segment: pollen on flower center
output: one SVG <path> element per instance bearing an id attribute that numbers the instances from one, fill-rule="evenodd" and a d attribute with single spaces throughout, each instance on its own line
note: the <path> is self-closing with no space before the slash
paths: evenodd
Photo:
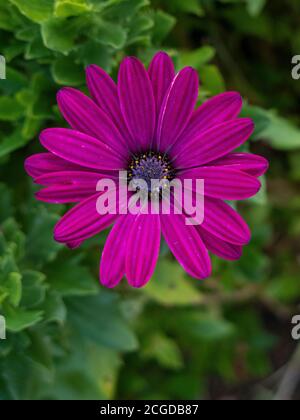
<path id="1" fill-rule="evenodd" d="M 137 180 L 142 180 L 146 182 L 148 187 L 148 192 L 151 193 L 152 191 L 152 180 L 156 180 L 160 181 L 165 180 L 171 181 L 174 177 L 174 170 L 170 162 L 169 158 L 165 155 L 153 152 L 150 152 L 142 154 L 134 158 L 131 162 L 129 166 L 128 175 L 128 181 Z"/>

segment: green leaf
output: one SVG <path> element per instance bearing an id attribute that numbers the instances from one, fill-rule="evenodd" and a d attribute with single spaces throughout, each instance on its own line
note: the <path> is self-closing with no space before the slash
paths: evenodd
<path id="1" fill-rule="evenodd" d="M 0 182 L 0 198 L 1 196 L 0 205 L 0 223 L 1 223 L 9 217 L 12 216 L 13 212 L 12 196 L 11 192 L 8 187 L 4 184 Z M 0 157 L 1 155 L 1 142 L 0 144 Z"/>
<path id="2" fill-rule="evenodd" d="M 35 22 L 39 23 L 43 22 L 47 20 L 52 16 L 53 10 L 53 4 L 54 0 L 8 0 L 13 4 L 18 7 L 21 13 L 25 15 L 28 18 Z"/>
<path id="3" fill-rule="evenodd" d="M 4 93 L 8 95 L 12 95 L 19 91 L 20 88 L 27 86 L 28 81 L 22 72 L 20 72 L 14 69 L 9 66 L 7 66 L 6 71 L 6 78 L 5 80 L 1 80 L 0 85 L 0 90 L 4 92 Z"/>
<path id="4" fill-rule="evenodd" d="M 204 13 L 204 11 L 200 4 L 201 3 L 197 0 L 184 0 L 186 1 L 178 0 L 172 0 L 170 3 L 168 0 L 164 0 L 164 1 L 173 13 L 180 12 L 182 12 L 194 14 L 198 16 L 202 16 Z"/>
<path id="5" fill-rule="evenodd" d="M 44 44 L 48 49 L 60 52 L 66 54 L 70 52 L 75 46 L 75 40 L 79 37 L 81 29 L 83 31 L 83 22 L 75 18 L 69 20 L 65 20 L 60 18 L 56 18 L 47 21 L 42 24 L 41 28 L 41 32 Z"/>
<path id="6" fill-rule="evenodd" d="M 253 120 L 255 124 L 255 131 L 253 135 L 254 138 L 259 138 L 262 134 L 268 127 L 270 123 L 270 118 L 267 112 L 261 108 L 259 107 L 253 106 L 247 105 L 249 104 L 244 104 L 241 116 L 246 117 L 253 119 Z"/>
<path id="7" fill-rule="evenodd" d="M 201 303 L 202 297 L 198 290 L 191 284 L 191 280 L 186 279 L 184 272 L 179 265 L 162 259 L 158 264 L 154 275 L 152 279 L 145 288 L 141 291 L 147 294 L 152 299 L 166 306 L 180 306 Z"/>
<path id="8" fill-rule="evenodd" d="M 260 282 L 264 280 L 264 274 L 269 265 L 269 261 L 267 256 L 265 255 L 258 249 L 253 246 L 248 246 L 250 247 L 246 247 L 240 260 L 238 263 L 239 268 L 246 281 L 250 282 L 251 281 L 255 283 Z"/>
<path id="9" fill-rule="evenodd" d="M 92 6 L 88 4 L 86 0 L 55 0 L 55 4 L 54 13 L 56 17 L 66 18 L 72 16 L 76 16 L 85 13 L 89 12 L 92 10 Z"/>
<path id="10" fill-rule="evenodd" d="M 115 351 L 109 348 L 96 346 L 89 346 L 89 367 L 92 371 L 97 379 L 97 382 L 102 393 L 108 399 L 113 399 L 115 395 L 117 384 L 118 386 L 117 379 L 118 379 L 117 375 L 122 364 L 122 360 L 119 354 Z"/>
<path id="11" fill-rule="evenodd" d="M 154 22 L 151 16 L 141 15 L 143 16 L 137 15 L 132 21 L 130 30 L 128 36 L 127 44 L 131 44 L 139 42 L 140 39 L 142 41 L 145 36 L 148 40 L 148 31 L 154 26 Z"/>
<path id="12" fill-rule="evenodd" d="M 13 250 L 13 246 L 6 246 L 2 255 L 1 254 L 0 262 L 0 266 L 1 280 L 6 281 L 11 272 L 18 272 L 18 268 L 14 257 Z M 4 244 L 7 245 L 5 242 L 4 240 Z"/>
<path id="13" fill-rule="evenodd" d="M 290 121 L 280 116 L 274 111 L 270 111 L 257 107 L 253 107 L 247 106 L 243 112 L 243 115 L 253 118 L 257 126 L 257 129 L 254 135 L 256 140 L 267 140 L 273 148 L 280 150 L 292 150 L 300 148 L 300 129 Z"/>
<path id="14" fill-rule="evenodd" d="M 268 202 L 267 185 L 266 177 L 265 176 L 261 178 L 260 177 L 261 185 L 262 185 L 260 190 L 254 197 L 250 198 L 248 202 L 264 206 L 267 206 Z"/>
<path id="15" fill-rule="evenodd" d="M 97 280 L 93 277 L 88 269 L 82 265 L 80 263 L 81 258 L 77 256 L 72 258 L 58 260 L 47 268 L 47 276 L 51 284 L 52 288 L 56 289 L 62 296 L 83 296 L 97 294 L 99 291 Z"/>
<path id="16" fill-rule="evenodd" d="M 91 32 L 91 38 L 102 43 L 112 47 L 116 49 L 121 49 L 125 44 L 127 38 L 127 34 L 121 25 L 101 20 L 103 19 L 96 19 L 95 22 L 95 26 Z"/>
<path id="17" fill-rule="evenodd" d="M 23 54 L 24 50 L 24 45 L 25 44 L 16 42 L 4 49 L 4 56 L 6 60 L 7 64 L 8 63 L 20 55 Z"/>
<path id="18" fill-rule="evenodd" d="M 112 51 L 99 42 L 95 41 L 89 41 L 81 45 L 78 49 L 78 56 L 81 62 L 86 66 L 91 64 L 95 64 L 103 68 L 105 71 L 110 72 L 112 67 L 113 59 Z"/>
<path id="19" fill-rule="evenodd" d="M 267 295 L 274 299 L 278 300 L 282 302 L 287 303 L 298 302 L 300 297 L 300 285 L 298 277 L 296 273 L 293 275 L 288 273 L 283 275 L 275 278 L 267 287 L 266 291 Z"/>
<path id="20" fill-rule="evenodd" d="M 58 252 L 62 247 L 62 245 L 57 243 L 53 238 L 53 230 L 56 223 L 59 219 L 59 216 L 47 212 L 46 208 L 40 205 L 37 210 L 35 210 L 32 216 L 32 222 L 27 236 L 26 247 L 26 260 L 32 262 L 34 267 L 40 267 L 44 264 L 53 260 L 56 256 Z"/>
<path id="21" fill-rule="evenodd" d="M 143 356 L 148 359 L 156 359 L 159 364 L 163 367 L 170 369 L 177 370 L 183 367 L 183 359 L 179 348 L 176 342 L 170 338 L 162 334 L 158 333 L 149 337 L 143 349 Z"/>
<path id="22" fill-rule="evenodd" d="M 215 50 L 213 47 L 209 46 L 204 46 L 200 48 L 189 52 L 182 52 L 180 55 L 180 67 L 191 66 L 199 70 L 201 70 L 202 66 L 208 63 L 214 58 L 215 54 Z"/>
<path id="23" fill-rule="evenodd" d="M 15 23 L 12 18 L 10 12 L 10 11 L 6 6 L 1 4 L 0 7 L 0 29 L 2 29 L 8 31 L 13 31 L 15 27 Z"/>
<path id="24" fill-rule="evenodd" d="M 33 117 L 27 116 L 22 127 L 22 136 L 25 142 L 26 142 L 34 138 L 37 134 L 41 127 L 42 123 L 40 119 Z"/>
<path id="25" fill-rule="evenodd" d="M 27 143 L 27 139 L 23 137 L 22 133 L 18 129 L 10 135 L 0 139 L 0 158 L 8 155 L 14 151 L 22 147 Z"/>
<path id="26" fill-rule="evenodd" d="M 300 149 L 300 130 L 295 124 L 288 120 L 277 115 L 275 112 L 271 111 L 260 110 L 260 114 L 268 118 L 268 124 L 264 130 L 259 134 L 259 138 L 267 140 L 274 149 L 281 150 L 285 151 L 288 150 Z"/>
<path id="27" fill-rule="evenodd" d="M 43 312 L 39 310 L 35 310 L 29 311 L 22 308 L 17 308 L 7 307 L 4 311 L 8 331 L 16 333 L 34 325 L 42 320 Z"/>
<path id="28" fill-rule="evenodd" d="M 23 352 L 19 350 L 11 353 L 1 365 L 1 375 L 4 379 L 5 383 L 5 387 L 8 391 L 9 396 L 8 399 L 19 400 L 38 400 L 43 387 L 50 381 L 49 372 L 44 369 L 40 363 L 33 361 L 31 357 Z"/>
<path id="29" fill-rule="evenodd" d="M 213 96 L 223 92 L 227 89 L 226 88 L 224 80 L 218 68 L 214 65 L 207 65 L 202 67 L 201 72 L 201 78 L 203 85 L 204 89 L 209 92 L 211 96 Z"/>
<path id="30" fill-rule="evenodd" d="M 85 297 L 68 299 L 67 303 L 68 309 L 68 319 L 75 328 L 75 332 L 97 344 L 116 349 L 126 351 L 130 351 L 135 350 L 137 346 L 137 342 L 133 333 L 129 328 L 120 313 L 119 304 L 118 300 L 115 294 L 106 292 L 102 292 L 98 296 L 92 297 Z"/>
<path id="31" fill-rule="evenodd" d="M 59 400 L 101 400 L 109 397 L 113 397 L 112 392 L 116 379 L 116 375 L 120 365 L 120 360 L 113 350 L 93 345 L 87 342 L 79 336 L 71 338 L 69 352 L 58 362 L 53 382 L 43 389 L 44 399 Z"/>
<path id="32" fill-rule="evenodd" d="M 23 273 L 23 288 L 22 299 L 21 303 L 23 307 L 29 308 L 33 308 L 39 305 L 44 301 L 46 293 L 48 287 L 45 283 L 45 278 L 46 278 L 44 274 L 36 271 L 30 270 L 25 270 Z"/>
<path id="33" fill-rule="evenodd" d="M 6 250 L 11 252 L 16 260 L 22 259 L 24 255 L 25 239 L 25 235 L 20 229 L 16 221 L 12 218 L 8 218 L 1 226 L 2 234 L 3 232 L 6 242 Z"/>
<path id="34" fill-rule="evenodd" d="M 0 121 L 15 121 L 22 117 L 24 114 L 24 109 L 22 105 L 15 98 L 11 97 L 3 96 L 4 97 L 0 97 Z"/>
<path id="35" fill-rule="evenodd" d="M 44 321 L 47 322 L 55 322 L 59 324 L 63 324 L 64 323 L 66 319 L 67 313 L 66 307 L 62 298 L 57 292 L 53 291 L 51 291 L 46 297 L 45 301 L 42 306 L 44 313 Z"/>
<path id="36" fill-rule="evenodd" d="M 100 5 L 99 4 L 98 0 L 91 0 L 92 4 L 101 11 L 103 16 L 104 20 L 108 20 L 112 21 L 121 20 L 125 21 L 130 19 L 139 11 L 150 4 L 150 0 L 108 0 L 106 4 Z"/>
<path id="37" fill-rule="evenodd" d="M 154 27 L 152 32 L 152 36 L 154 44 L 160 44 L 165 38 L 173 28 L 175 26 L 176 20 L 174 17 L 161 10 L 157 10 L 154 15 Z"/>
<path id="38" fill-rule="evenodd" d="M 206 313 L 194 310 L 190 310 L 182 313 L 178 315 L 176 323 L 179 323 L 182 330 L 185 333 L 195 338 L 198 338 L 205 341 L 212 342 L 225 339 L 232 336 L 235 332 L 235 328 L 234 324 L 226 320 L 222 317 L 214 314 Z"/>
<path id="39" fill-rule="evenodd" d="M 7 280 L 5 281 L 4 285 L 8 293 L 8 299 L 11 304 L 16 307 L 19 305 L 21 299 L 22 293 L 22 276 L 20 273 L 16 272 L 11 272 L 8 276 Z"/>
<path id="40" fill-rule="evenodd" d="M 52 70 L 52 74 L 54 79 L 56 83 L 61 85 L 76 86 L 83 84 L 85 80 L 84 70 L 82 65 L 77 64 L 71 57 L 61 57 L 53 62 Z"/>
<path id="41" fill-rule="evenodd" d="M 26 60 L 31 60 L 38 59 L 49 56 L 50 54 L 49 50 L 44 46 L 41 36 L 40 32 L 34 39 L 27 44 L 25 55 Z"/>
<path id="42" fill-rule="evenodd" d="M 45 333 L 45 329 L 44 325 L 40 325 L 42 326 L 36 327 L 29 332 L 30 338 L 30 347 L 29 349 L 31 357 L 35 362 L 45 367 L 45 368 L 53 371 L 54 367 L 52 353 L 51 342 L 49 336 Z"/>
<path id="43" fill-rule="evenodd" d="M 252 16 L 256 16 L 260 14 L 265 6 L 266 2 L 266 0 L 246 0 L 247 2 L 247 9 L 250 15 Z"/>

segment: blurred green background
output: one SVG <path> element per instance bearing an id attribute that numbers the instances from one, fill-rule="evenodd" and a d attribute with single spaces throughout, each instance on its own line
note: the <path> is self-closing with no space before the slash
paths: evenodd
<path id="1" fill-rule="evenodd" d="M 0 312 L 7 320 L 7 340 L 0 340 L 0 399 L 246 399 L 300 398 L 297 381 L 300 375 L 299 349 L 291 337 L 291 316 L 299 313 L 300 283 L 300 184 L 300 82 L 291 78 L 292 56 L 300 53 L 300 4 L 298 0 L 78 0 L 0 0 L 0 52 L 7 60 L 7 80 L 0 80 Z M 23 163 L 26 157 L 41 150 L 37 135 L 42 128 L 63 125 L 54 97 L 61 84 L 84 89 L 84 67 L 95 62 L 115 77 L 120 60 L 127 54 L 138 55 L 146 64 L 160 48 L 171 54 L 178 69 L 185 65 L 192 65 L 198 70 L 201 81 L 200 102 L 225 90 L 239 90 L 245 99 L 243 114 L 256 120 L 256 131 L 247 149 L 267 157 L 271 164 L 261 194 L 238 207 L 253 230 L 253 239 L 240 262 L 228 263 L 214 258 L 214 276 L 203 283 L 187 277 L 164 245 L 156 272 L 150 284 L 142 290 L 132 290 L 124 283 L 114 291 L 106 291 L 98 284 L 98 263 L 107 232 L 85 243 L 79 250 L 71 251 L 53 241 L 53 226 L 67 207 L 37 203 L 33 198 L 34 188 L 31 181 L 24 172 Z"/>

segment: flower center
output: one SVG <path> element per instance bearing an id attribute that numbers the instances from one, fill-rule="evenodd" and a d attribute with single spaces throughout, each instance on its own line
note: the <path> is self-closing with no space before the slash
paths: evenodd
<path id="1" fill-rule="evenodd" d="M 175 173 L 173 168 L 168 157 L 164 155 L 157 153 L 152 152 L 148 152 L 135 157 L 129 165 L 128 176 L 128 181 L 141 180 L 146 182 L 148 190 L 148 193 L 152 193 L 152 180 L 161 181 L 166 180 L 171 181 L 174 177 Z"/>

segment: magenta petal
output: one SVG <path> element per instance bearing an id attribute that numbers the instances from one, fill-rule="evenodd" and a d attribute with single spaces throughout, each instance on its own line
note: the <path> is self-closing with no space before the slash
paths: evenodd
<path id="1" fill-rule="evenodd" d="M 84 241 L 73 241 L 75 242 L 70 242 L 66 244 L 69 249 L 76 249 L 80 247 L 83 242 Z"/>
<path id="2" fill-rule="evenodd" d="M 224 167 L 219 167 L 212 166 L 208 167 L 201 167 L 182 171 L 178 176 L 180 180 L 189 179 L 194 181 L 199 180 L 204 180 L 204 192 L 206 196 L 223 199 L 224 200 L 241 200 L 249 198 L 257 194 L 261 187 L 261 183 L 257 179 L 257 178 L 248 174 L 237 170 Z M 193 188 L 195 188 L 195 182 L 193 182 Z"/>
<path id="3" fill-rule="evenodd" d="M 63 116 L 73 129 L 81 132 L 100 140 L 109 146 L 121 155 L 126 156 L 127 154 L 127 149 L 125 141 L 118 130 L 115 125 L 106 113 L 100 108 L 88 97 L 78 90 L 71 88 L 64 88 L 57 94 L 57 99 L 59 107 Z"/>
<path id="4" fill-rule="evenodd" d="M 249 243 L 251 238 L 251 233 L 249 227 L 239 214 L 231 207 L 227 204 L 220 200 L 205 197 L 205 211 L 204 220 L 202 227 L 210 233 L 226 242 L 236 245 L 245 245 Z"/>
<path id="5" fill-rule="evenodd" d="M 81 202 L 64 215 L 61 220 L 57 224 L 54 233 L 55 240 L 59 242 L 66 243 L 77 241 L 82 241 L 95 235 L 107 228 L 117 219 L 118 215 L 111 214 L 103 215 L 99 215 L 96 208 L 97 200 L 100 195 L 99 193 Z"/>
<path id="6" fill-rule="evenodd" d="M 227 92 L 216 96 L 208 100 L 195 111 L 187 127 L 178 141 L 188 142 L 194 138 L 199 136 L 199 134 L 216 125 L 218 125 L 228 120 L 236 118 L 241 111 L 243 102 L 239 93 L 233 92 Z"/>
<path id="7" fill-rule="evenodd" d="M 76 203 L 81 201 L 91 196 L 96 193 L 96 185 L 88 184 L 81 184 L 79 183 L 75 185 L 52 185 L 37 192 L 34 196 L 39 200 L 45 202 L 58 204 L 69 203 Z"/>
<path id="8" fill-rule="evenodd" d="M 269 165 L 268 161 L 265 158 L 258 155 L 247 153 L 231 153 L 224 157 L 210 163 L 209 165 L 216 166 L 228 167 L 242 171 L 254 176 L 259 177 L 265 174 L 268 169 Z"/>
<path id="9" fill-rule="evenodd" d="M 95 65 L 90 65 L 86 70 L 87 84 L 92 97 L 99 107 L 106 113 L 107 113 L 126 141 L 130 146 L 131 150 L 135 148 L 131 137 L 129 133 L 122 114 L 121 112 L 118 94 L 118 89 L 116 84 L 110 76 L 101 68 Z"/>
<path id="10" fill-rule="evenodd" d="M 81 166 L 73 164 L 51 153 L 42 153 L 36 154 L 31 156 L 26 159 L 25 164 L 25 169 L 29 176 L 36 178 L 42 175 L 58 171 L 77 170 L 83 169 Z"/>
<path id="11" fill-rule="evenodd" d="M 153 91 L 149 76 L 142 63 L 134 57 L 127 57 L 121 64 L 118 79 L 118 88 L 121 110 L 128 128 L 136 145 L 137 151 L 147 151 L 151 145 L 154 136 L 156 121 L 156 112 Z"/>
<path id="12" fill-rule="evenodd" d="M 150 64 L 148 72 L 151 80 L 155 99 L 156 105 L 156 109 L 157 117 L 159 117 L 162 104 L 166 95 L 175 76 L 175 71 L 173 62 L 169 55 L 163 52 L 158 52 L 153 58 Z"/>
<path id="13" fill-rule="evenodd" d="M 240 259 L 242 255 L 242 250 L 243 252 L 242 246 L 235 245 L 228 243 L 213 235 L 204 229 L 199 225 L 197 228 L 205 245 L 209 251 L 221 258 L 225 260 L 234 261 Z"/>
<path id="14" fill-rule="evenodd" d="M 181 265 L 188 274 L 198 279 L 203 279 L 209 277 L 212 269 L 209 254 L 195 226 L 188 226 L 185 224 L 186 216 L 182 215 L 171 214 L 169 215 L 161 215 L 162 232 L 167 243 L 171 251 Z"/>
<path id="15" fill-rule="evenodd" d="M 110 288 L 115 287 L 121 280 L 125 274 L 125 259 L 127 247 L 127 242 L 132 224 L 135 218 L 132 214 L 127 214 L 119 218 L 113 227 L 107 238 L 102 254 L 100 266 L 100 280 L 103 285 Z"/>
<path id="16" fill-rule="evenodd" d="M 109 170 L 120 170 L 126 166 L 126 160 L 118 155 L 109 146 L 94 138 L 82 133 L 69 129 L 55 128 L 45 130 L 41 133 L 40 138 L 41 144 L 47 149 L 56 155 L 73 163 L 85 166 L 92 169 Z"/>
<path id="17" fill-rule="evenodd" d="M 170 149 L 171 147 L 176 141 L 187 125 L 190 119 L 198 98 L 199 81 L 197 73 L 193 68 L 186 67 L 177 74 L 173 80 L 162 105 L 157 128 L 157 145 L 160 151 L 164 152 Z"/>
<path id="18" fill-rule="evenodd" d="M 58 172 L 48 173 L 40 176 L 35 179 L 35 183 L 40 185 L 67 184 L 76 184 L 74 185 L 83 184 L 88 185 L 94 188 L 94 192 L 96 192 L 96 186 L 99 180 L 108 178 L 111 179 L 112 177 L 111 175 L 98 173 L 99 172 L 77 171 L 62 171 Z M 113 179 L 118 177 L 117 173 L 114 174 Z"/>
<path id="19" fill-rule="evenodd" d="M 127 244 L 126 261 L 126 276 L 130 285 L 137 288 L 143 287 L 150 279 L 154 271 L 157 261 L 159 255 L 161 234 L 161 227 L 159 215 L 151 214 L 139 214 L 136 217 L 132 225 Z"/>
<path id="20" fill-rule="evenodd" d="M 120 110 L 117 87 L 116 83 L 113 80 L 104 70 L 99 67 L 95 65 L 90 65 L 86 70 L 87 84 L 91 95 L 94 100 L 101 109 L 108 114 L 115 123 L 117 123 L 120 115 L 121 115 Z"/>
<path id="21" fill-rule="evenodd" d="M 202 133 L 198 137 L 186 142 L 177 143 L 172 150 L 172 154 L 176 168 L 187 168 L 200 166 L 217 159 L 223 156 L 242 145 L 251 135 L 254 130 L 254 124 L 252 120 L 247 118 L 241 118 L 243 119 L 231 120 L 216 126 Z"/>

